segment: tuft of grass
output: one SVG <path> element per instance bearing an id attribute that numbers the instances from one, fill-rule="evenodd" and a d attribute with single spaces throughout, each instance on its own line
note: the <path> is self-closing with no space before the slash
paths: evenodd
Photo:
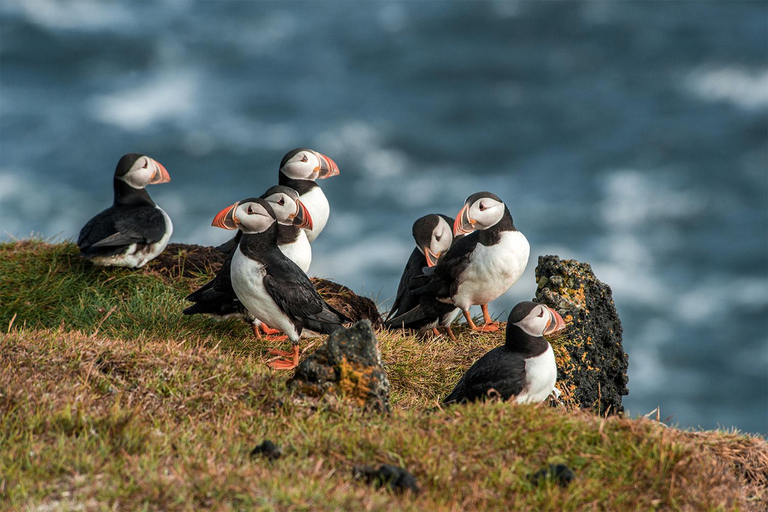
<path id="1" fill-rule="evenodd" d="M 152 270 L 98 269 L 81 262 L 73 245 L 26 241 L 0 245 L 0 314 L 4 334 L 0 340 L 0 503 L 9 508 L 186 510 L 213 509 L 318 510 L 765 510 L 768 446 L 762 438 L 735 433 L 680 431 L 646 419 L 603 418 L 581 411 L 493 402 L 440 409 L 438 403 L 477 356 L 502 342 L 502 333 L 480 334 L 458 329 L 458 342 L 383 331 L 376 333 L 392 386 L 392 415 L 367 414 L 342 401 L 311 406 L 287 393 L 287 374 L 270 371 L 263 362 L 271 342 L 255 340 L 245 324 L 182 316 L 185 295 L 210 276 L 163 275 Z M 401 464 L 415 475 L 423 492 L 417 496 L 373 489 L 352 478 L 354 464 Z M 527 475 L 553 463 L 565 463 L 576 472 L 576 480 L 566 489 L 551 483 L 533 487 Z M 284 455 L 277 461 L 250 458 L 251 449 L 267 438 L 282 446 Z"/>

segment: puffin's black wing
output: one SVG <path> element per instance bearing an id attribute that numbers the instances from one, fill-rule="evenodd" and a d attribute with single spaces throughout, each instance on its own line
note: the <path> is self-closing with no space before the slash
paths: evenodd
<path id="1" fill-rule="evenodd" d="M 213 279 L 186 297 L 186 300 L 195 303 L 182 312 L 189 315 L 205 313 L 223 316 L 234 314 L 240 314 L 247 315 L 247 310 L 238 299 L 232 286 L 230 270 L 234 251 L 228 255 L 219 271 Z"/>
<path id="2" fill-rule="evenodd" d="M 489 391 L 494 390 L 505 400 L 522 392 L 525 386 L 525 358 L 520 354 L 511 352 L 503 347 L 497 347 L 487 353 L 474 363 L 457 384 L 453 391 L 444 399 L 444 403 L 459 403 L 467 401 L 473 401 L 489 397 Z"/>
<path id="3" fill-rule="evenodd" d="M 405 267 L 398 286 L 397 294 L 386 320 L 388 320 L 415 307 L 418 303 L 418 298 L 413 296 L 411 293 L 413 289 L 414 278 L 422 274 L 422 268 L 427 265 L 426 258 L 418 249 L 414 249 Z"/>
<path id="4" fill-rule="evenodd" d="M 112 207 L 102 212 L 89 221 L 82 229 L 78 238 L 78 245 L 84 254 L 103 254 L 107 252 L 118 252 L 120 248 L 136 243 L 141 244 L 151 244 L 161 240 L 166 231 L 165 219 L 161 211 L 153 206 L 143 205 L 129 206 L 121 205 Z"/>
<path id="5" fill-rule="evenodd" d="M 299 321 L 303 327 L 323 333 L 330 332 L 339 326 L 346 318 L 328 305 L 320 296 L 305 273 L 292 261 L 280 253 L 278 258 L 273 258 L 266 266 L 266 273 L 263 278 L 265 288 L 275 302 L 282 311 Z"/>
<path id="6" fill-rule="evenodd" d="M 468 265 L 472 254 L 479 242 L 479 232 L 475 231 L 463 237 L 454 243 L 437 265 L 430 270 L 429 275 L 415 277 L 414 288 L 412 293 L 416 295 L 430 295 L 436 298 L 447 298 L 452 296 L 456 293 L 460 280 L 461 275 Z"/>

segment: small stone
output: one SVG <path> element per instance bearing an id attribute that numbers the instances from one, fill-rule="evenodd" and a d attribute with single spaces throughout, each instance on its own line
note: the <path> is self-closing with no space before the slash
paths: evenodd
<path id="1" fill-rule="evenodd" d="M 412 474 L 402 467 L 386 464 L 377 468 L 374 466 L 354 466 L 352 475 L 356 478 L 364 478 L 368 484 L 377 487 L 387 487 L 397 493 L 402 493 L 409 489 L 417 495 L 420 491 L 415 478 Z"/>
<path id="2" fill-rule="evenodd" d="M 533 485 L 538 485 L 546 481 L 555 481 L 560 487 L 567 487 L 575 477 L 574 473 L 566 464 L 551 464 L 546 468 L 542 469 L 532 474 L 528 475 L 528 479 L 532 482 Z"/>
<path id="3" fill-rule="evenodd" d="M 377 340 L 369 320 L 361 320 L 348 329 L 339 329 L 330 335 L 326 343 L 306 359 L 300 363 L 293 378 L 288 381 L 288 387 L 296 393 L 305 397 L 319 398 L 328 395 L 351 400 L 360 406 L 383 412 L 389 412 L 389 393 L 390 385 L 382 363 Z"/>
<path id="4" fill-rule="evenodd" d="M 275 460 L 279 459 L 282 455 L 282 449 L 269 440 L 264 440 L 261 444 L 255 447 L 251 452 L 251 458 L 255 457 L 260 456 L 268 460 Z"/>

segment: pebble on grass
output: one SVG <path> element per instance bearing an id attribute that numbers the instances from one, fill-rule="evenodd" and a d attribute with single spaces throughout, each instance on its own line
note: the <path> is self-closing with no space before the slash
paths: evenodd
<path id="1" fill-rule="evenodd" d="M 364 478 L 368 484 L 378 488 L 379 487 L 385 486 L 397 493 L 402 493 L 409 489 L 417 495 L 420 491 L 415 478 L 412 474 L 402 467 L 386 464 L 377 468 L 373 466 L 355 466 L 353 469 L 353 474 L 355 478 Z"/>
<path id="2" fill-rule="evenodd" d="M 552 480 L 562 487 L 567 487 L 575 477 L 574 472 L 569 467 L 564 464 L 551 464 L 547 467 L 527 476 L 533 485 L 538 485 L 545 481 Z"/>
<path id="3" fill-rule="evenodd" d="M 264 440 L 261 444 L 255 447 L 251 452 L 251 458 L 255 457 L 260 456 L 270 461 L 279 459 L 282 455 L 282 450 L 280 446 L 276 445 L 270 440 Z"/>

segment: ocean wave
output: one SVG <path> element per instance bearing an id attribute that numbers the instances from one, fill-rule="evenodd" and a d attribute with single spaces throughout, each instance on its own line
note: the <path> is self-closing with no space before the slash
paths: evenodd
<path id="1" fill-rule="evenodd" d="M 716 102 L 727 102 L 742 108 L 752 110 L 760 110 L 768 106 L 768 69 L 750 69 L 730 67 L 717 69 L 705 69 L 692 72 L 685 81 L 686 88 L 700 98 L 707 101 Z"/>

